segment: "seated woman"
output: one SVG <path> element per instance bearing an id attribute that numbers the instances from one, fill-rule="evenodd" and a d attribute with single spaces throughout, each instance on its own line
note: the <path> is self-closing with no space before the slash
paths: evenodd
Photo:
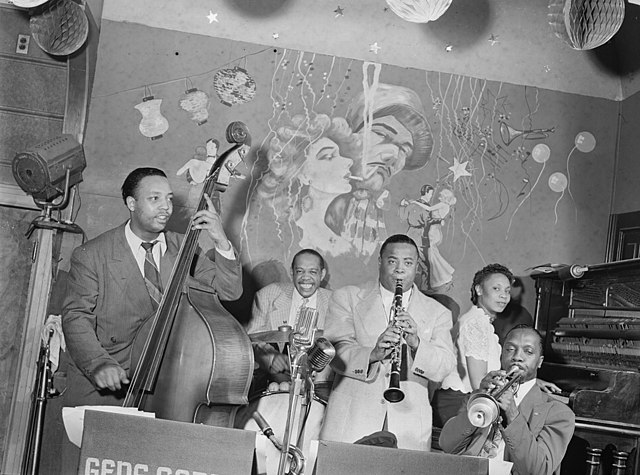
<path id="1" fill-rule="evenodd" d="M 453 329 L 453 337 L 458 353 L 457 371 L 452 373 L 444 379 L 439 390 L 435 392 L 432 404 L 434 411 L 433 425 L 441 428 L 447 420 L 457 414 L 465 395 L 479 388 L 481 380 L 490 371 L 500 369 L 500 360 L 501 348 L 491 322 L 503 311 L 510 299 L 510 290 L 513 274 L 505 266 L 498 264 L 490 264 L 478 271 L 474 276 L 471 288 L 471 301 L 474 305 L 459 318 Z"/>

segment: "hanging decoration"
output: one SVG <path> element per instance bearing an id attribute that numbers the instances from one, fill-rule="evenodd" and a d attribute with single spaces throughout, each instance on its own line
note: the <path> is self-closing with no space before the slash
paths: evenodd
<path id="1" fill-rule="evenodd" d="M 550 158 L 551 152 L 549 146 L 543 143 L 540 143 L 533 147 L 531 154 L 533 158 L 533 160 L 539 163 L 544 163 Z"/>
<path id="2" fill-rule="evenodd" d="M 208 94 L 193 87 L 186 90 L 183 96 L 180 98 L 179 103 L 180 108 L 191 114 L 190 119 L 196 122 L 199 126 L 204 124 L 207 122 L 209 114 L 207 109 L 209 104 L 209 98 Z"/>
<path id="3" fill-rule="evenodd" d="M 548 183 L 550 189 L 555 192 L 562 193 L 567 187 L 567 183 L 568 183 L 566 175 L 561 172 L 556 172 L 551 174 L 549 178 Z"/>
<path id="4" fill-rule="evenodd" d="M 611 39 L 617 32 L 621 26 L 624 18 L 625 10 L 624 0 L 549 0 L 548 21 L 556 35 L 567 43 L 572 48 L 578 50 L 589 50 L 599 47 Z"/>
<path id="5" fill-rule="evenodd" d="M 250 102 L 254 98 L 256 91 L 256 84 L 254 79 L 242 68 L 237 66 L 233 68 L 220 70 L 215 74 L 213 82 L 214 88 L 221 101 L 224 105 L 231 106 L 235 104 Z"/>
<path id="6" fill-rule="evenodd" d="M 393 12 L 401 18 L 407 21 L 417 23 L 425 23 L 437 20 L 450 6 L 453 0 L 385 0 Z"/>
<path id="7" fill-rule="evenodd" d="M 596 140 L 594 136 L 590 132 L 584 131 L 577 134 L 574 141 L 576 148 L 580 151 L 584 153 L 588 153 L 592 151 L 596 145 Z"/>
<path id="8" fill-rule="evenodd" d="M 35 41 L 42 50 L 49 54 L 57 56 L 67 56 L 77 51 L 86 41 L 88 35 L 89 25 L 88 20 L 83 8 L 72 0 L 53 0 L 30 17 L 30 30 Z"/>
<path id="9" fill-rule="evenodd" d="M 140 131 L 144 136 L 154 140 L 161 138 L 168 129 L 169 125 L 167 120 L 161 113 L 160 107 L 163 99 L 155 99 L 154 96 L 149 94 L 144 97 L 142 102 L 136 105 L 135 108 L 143 115 L 139 126 Z M 145 86 L 145 93 L 147 88 Z"/>

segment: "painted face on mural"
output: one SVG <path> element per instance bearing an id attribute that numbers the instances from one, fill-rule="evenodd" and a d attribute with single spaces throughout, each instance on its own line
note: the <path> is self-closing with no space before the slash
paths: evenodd
<path id="1" fill-rule="evenodd" d="M 216 141 L 212 139 L 209 139 L 206 143 L 206 147 L 207 157 L 216 157 L 217 155 L 218 150 L 218 146 Z"/>
<path id="2" fill-rule="evenodd" d="M 307 298 L 313 295 L 319 287 L 326 274 L 326 269 L 322 269 L 322 264 L 317 256 L 313 254 L 304 253 L 297 256 L 292 265 L 292 280 L 296 289 L 301 296 Z"/>
<path id="3" fill-rule="evenodd" d="M 474 287 L 478 296 L 478 305 L 486 311 L 489 315 L 494 317 L 499 313 L 503 311 L 510 299 L 510 280 L 504 275 L 499 273 L 495 273 L 490 275 L 479 284 Z"/>
<path id="4" fill-rule="evenodd" d="M 540 337 L 533 329 L 521 328 L 512 330 L 508 335 L 502 349 L 501 360 L 502 369 L 508 370 L 513 366 L 519 367 L 524 373 L 524 381 L 529 381 L 535 378 L 537 374 L 537 369 L 541 367 L 543 360 L 541 349 Z"/>
<path id="5" fill-rule="evenodd" d="M 137 236 L 146 241 L 150 241 L 156 238 L 160 232 L 164 231 L 173 210 L 173 193 L 167 178 L 160 176 L 148 176 L 140 179 L 135 193 L 135 197 L 130 196 L 126 198 L 127 206 L 131 213 L 131 229 Z"/>
<path id="6" fill-rule="evenodd" d="M 307 157 L 301 172 L 301 178 L 312 187 L 318 190 L 326 193 L 337 194 L 349 192 L 352 188 L 348 179 L 351 174 L 350 169 L 353 163 L 351 159 L 341 156 L 338 145 L 333 141 L 326 137 L 322 137 L 310 145 L 306 155 Z"/>
<path id="7" fill-rule="evenodd" d="M 391 243 L 386 246 L 383 253 L 379 258 L 379 280 L 383 287 L 389 291 L 394 292 L 397 279 L 402 279 L 404 291 L 407 291 L 413 284 L 417 269 L 418 263 L 418 253 L 415 247 L 408 243 Z"/>
<path id="8" fill-rule="evenodd" d="M 365 134 L 363 130 L 357 132 L 363 136 L 363 155 L 359 161 L 355 161 L 351 174 L 365 178 L 362 182 L 356 182 L 356 187 L 376 191 L 385 189 L 391 177 L 403 169 L 407 158 L 413 152 L 413 141 L 411 133 L 394 116 L 383 116 L 372 120 L 370 134 Z"/>

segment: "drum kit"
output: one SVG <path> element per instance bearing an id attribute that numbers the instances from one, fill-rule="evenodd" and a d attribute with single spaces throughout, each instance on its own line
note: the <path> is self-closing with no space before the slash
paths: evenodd
<path id="1" fill-rule="evenodd" d="M 329 372 L 328 363 L 335 353 L 333 346 L 325 339 L 321 337 L 321 330 L 316 330 L 317 311 L 310 309 L 311 315 L 306 317 L 316 320 L 309 324 L 307 329 L 298 327 L 281 326 L 278 330 L 249 334 L 250 341 L 274 344 L 290 344 L 288 349 L 291 363 L 291 381 L 277 382 L 270 382 L 266 389 L 250 397 L 249 404 L 239 409 L 235 419 L 235 428 L 262 432 L 270 441 L 256 444 L 256 468 L 258 474 L 275 475 L 289 474 L 294 475 L 303 475 L 305 465 L 308 473 L 312 473 L 315 456 L 312 441 L 318 440 L 330 389 L 330 381 L 316 381 L 316 374 Z M 286 467 L 283 462 L 287 456 Z"/>

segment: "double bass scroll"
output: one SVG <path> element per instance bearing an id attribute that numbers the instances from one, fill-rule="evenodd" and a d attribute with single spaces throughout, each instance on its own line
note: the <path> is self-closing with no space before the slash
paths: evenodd
<path id="1" fill-rule="evenodd" d="M 156 414 L 159 418 L 185 422 L 194 422 L 201 407 L 219 414 L 210 419 L 213 425 L 232 427 L 236 407 L 248 403 L 247 396 L 253 370 L 253 354 L 250 341 L 241 325 L 221 304 L 214 290 L 195 281 L 189 274 L 197 248 L 200 230 L 189 227 L 184 237 L 163 296 L 155 314 L 142 324 L 132 344 L 131 361 L 132 377 L 123 406 L 136 407 Z M 250 144 L 248 129 L 242 122 L 233 122 L 227 127 L 226 138 L 233 145 L 216 160 L 205 180 L 197 211 L 207 208 L 205 193 L 215 202 L 217 193 L 225 190 L 235 167 L 242 160 L 244 148 Z M 228 160 L 236 165 L 227 166 Z"/>

